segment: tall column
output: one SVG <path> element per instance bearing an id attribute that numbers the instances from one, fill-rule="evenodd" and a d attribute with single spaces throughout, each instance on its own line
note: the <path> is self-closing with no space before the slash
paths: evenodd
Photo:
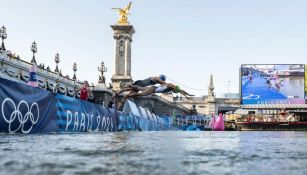
<path id="1" fill-rule="evenodd" d="M 134 28 L 132 25 L 126 24 L 115 24 L 117 25 L 112 25 L 111 28 L 112 28 L 114 33 L 113 37 L 115 41 L 114 52 L 115 52 L 114 56 L 115 56 L 114 60 L 115 60 L 114 70 L 113 73 L 114 73 L 111 79 L 112 81 L 113 90 L 117 90 L 128 84 L 132 82 L 131 71 L 131 48 L 132 36 L 135 32 Z"/>
<path id="2" fill-rule="evenodd" d="M 131 44 L 132 40 L 130 37 L 129 40 L 127 48 L 128 52 L 127 53 L 128 57 L 127 55 L 127 75 L 130 76 L 131 76 Z"/>
<path id="3" fill-rule="evenodd" d="M 126 38 L 125 45 L 125 71 L 124 76 L 128 76 L 129 75 L 128 68 L 128 63 L 129 65 L 128 61 L 128 57 L 129 55 L 128 54 L 129 40 L 130 39 Z"/>
<path id="4" fill-rule="evenodd" d="M 116 75 L 118 73 L 116 72 L 118 68 L 117 67 L 117 54 L 116 56 L 117 50 L 116 52 L 117 46 L 117 41 L 114 37 L 115 41 L 114 39 L 114 51 L 115 49 L 114 56 L 114 62 L 113 71 L 113 75 Z"/>

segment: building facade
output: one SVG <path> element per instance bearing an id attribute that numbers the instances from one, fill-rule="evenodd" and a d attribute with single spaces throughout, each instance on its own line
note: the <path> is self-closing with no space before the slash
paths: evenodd
<path id="1" fill-rule="evenodd" d="M 174 98 L 172 94 L 164 94 L 160 96 L 162 97 L 177 104 L 181 105 L 189 109 L 197 112 L 198 114 L 207 115 L 222 113 L 225 113 L 229 111 L 233 111 L 237 110 L 240 106 L 240 99 L 238 94 L 232 96 L 220 98 L 216 98 L 215 96 L 214 89 L 213 77 L 211 74 L 210 79 L 210 81 L 208 87 L 208 95 L 207 95 L 200 97 L 193 97 L 188 99 L 184 97 L 175 97 Z"/>

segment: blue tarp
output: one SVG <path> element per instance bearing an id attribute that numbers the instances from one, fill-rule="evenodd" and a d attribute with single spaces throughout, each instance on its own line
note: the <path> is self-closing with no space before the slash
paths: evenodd
<path id="1" fill-rule="evenodd" d="M 123 112 L 119 116 L 119 125 L 118 129 L 121 130 L 141 130 L 139 131 L 145 130 L 149 131 L 166 130 L 170 128 L 171 128 L 170 121 L 170 117 L 164 117 L 162 118 L 152 113 L 148 110 L 137 106 L 132 102 L 128 100 L 127 101 L 124 106 Z"/>

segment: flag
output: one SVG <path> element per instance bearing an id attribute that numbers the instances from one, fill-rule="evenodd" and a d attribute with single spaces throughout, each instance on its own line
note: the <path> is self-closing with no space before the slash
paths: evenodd
<path id="1" fill-rule="evenodd" d="M 38 87 L 38 82 L 36 76 L 37 67 L 35 63 L 33 63 L 30 68 L 29 73 L 29 78 L 28 85 L 35 87 Z"/>

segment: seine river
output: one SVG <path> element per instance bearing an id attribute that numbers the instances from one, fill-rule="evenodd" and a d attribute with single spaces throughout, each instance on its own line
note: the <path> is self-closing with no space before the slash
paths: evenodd
<path id="1" fill-rule="evenodd" d="M 222 174 L 253 174 L 257 175 L 262 174 L 281 174 L 288 175 L 292 174 L 299 175 L 307 174 L 307 132 L 194 132 L 171 131 L 167 132 L 126 132 L 104 133 L 70 134 L 17 135 L 0 134 L 0 174 L 10 175 L 11 174 L 38 174 L 42 175 L 63 174 L 156 174 L 211 174 L 215 175 Z"/>

